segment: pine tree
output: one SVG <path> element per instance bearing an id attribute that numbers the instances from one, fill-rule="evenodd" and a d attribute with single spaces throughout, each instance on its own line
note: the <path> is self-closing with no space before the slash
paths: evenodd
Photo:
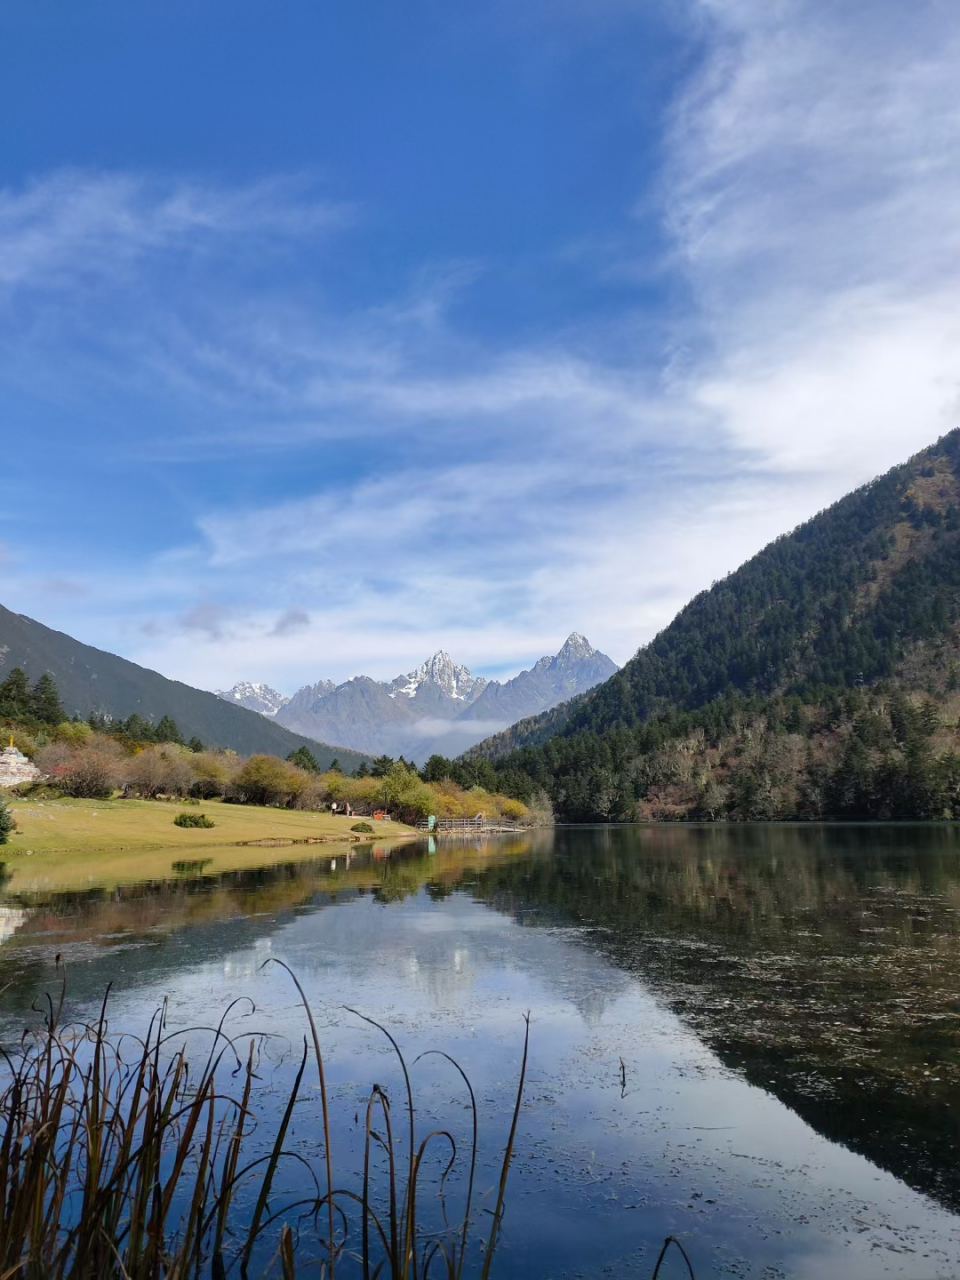
<path id="1" fill-rule="evenodd" d="M 171 717 L 164 715 L 156 727 L 155 734 L 155 740 L 159 743 L 174 743 L 182 745 L 183 740 L 175 721 Z"/>
<path id="2" fill-rule="evenodd" d="M 9 809 L 6 800 L 0 795 L 0 845 L 7 843 L 10 833 L 15 830 L 16 824 L 15 820 Z"/>
<path id="3" fill-rule="evenodd" d="M 48 673 L 44 673 L 38 679 L 30 695 L 30 715 L 44 724 L 54 726 L 63 723 L 67 718 L 62 704 L 57 686 L 52 676 Z"/>
<path id="4" fill-rule="evenodd" d="M 205 751 L 205 745 L 195 734 L 186 744 L 193 753 L 199 753 Z"/>
<path id="5" fill-rule="evenodd" d="M 315 773 L 319 772 L 319 765 L 312 753 L 306 745 L 302 745 L 287 755 L 287 761 L 309 772 Z"/>
<path id="6" fill-rule="evenodd" d="M 25 719 L 30 713 L 31 692 L 27 675 L 21 667 L 15 667 L 0 685 L 0 715 L 15 719 Z"/>
<path id="7" fill-rule="evenodd" d="M 438 753 L 434 753 L 428 759 L 420 775 L 424 782 L 440 782 L 450 777 L 451 761 Z"/>
<path id="8" fill-rule="evenodd" d="M 114 728 L 133 741 L 142 741 L 147 742 L 156 741 L 155 732 L 152 726 L 136 713 L 133 713 L 126 721 L 117 723 Z"/>

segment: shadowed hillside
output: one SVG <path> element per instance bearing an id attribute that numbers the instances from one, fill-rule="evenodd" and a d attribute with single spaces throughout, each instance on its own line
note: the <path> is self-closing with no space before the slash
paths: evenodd
<path id="1" fill-rule="evenodd" d="M 85 719 L 94 712 L 120 720 L 136 714 L 154 723 L 166 715 L 173 718 L 185 738 L 196 736 L 207 745 L 233 749 L 241 754 L 262 753 L 285 755 L 306 744 L 321 767 L 326 767 L 336 755 L 345 769 L 357 768 L 363 756 L 344 749 L 332 748 L 291 732 L 256 713 L 227 702 L 210 693 L 167 678 L 124 659 L 89 646 L 0 605 L 0 678 L 19 665 L 33 681 L 46 672 L 54 677 L 68 717 L 77 714 Z"/>

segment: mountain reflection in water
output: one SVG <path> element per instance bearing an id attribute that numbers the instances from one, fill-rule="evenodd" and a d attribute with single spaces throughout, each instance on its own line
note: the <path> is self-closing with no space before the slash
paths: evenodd
<path id="1" fill-rule="evenodd" d="M 476 891 L 486 902 L 529 923 L 557 918 L 592 926 L 586 938 L 616 966 L 636 975 L 684 1018 L 723 1060 L 784 1101 L 822 1134 L 849 1146 L 955 1210 L 960 1208 L 960 1052 L 960 828 L 952 826 L 757 826 L 610 828 L 589 834 L 560 829 L 551 855 L 488 871 Z"/>
<path id="2" fill-rule="evenodd" d="M 182 866 L 168 880 L 76 894 L 22 894 L 0 889 L 0 1036 L 13 1033 L 54 980 L 53 957 L 59 951 L 67 961 L 72 1002 L 91 1005 L 111 980 L 130 1002 L 139 991 L 166 989 L 219 956 L 259 955 L 279 937 L 328 974 L 334 961 L 317 959 L 317 931 L 304 943 L 291 923 L 320 913 L 330 954 L 348 962 L 353 928 L 334 909 L 363 899 L 384 905 L 419 897 L 442 910 L 450 895 L 487 906 L 528 930 L 556 936 L 584 958 L 551 975 L 589 1028 L 599 1025 L 633 979 L 676 1014 L 731 1070 L 778 1098 L 817 1131 L 955 1211 L 960 1207 L 960 1173 L 955 1160 L 960 1112 L 960 830 L 953 827 L 781 827 L 761 826 L 566 829 L 483 843 L 374 849 L 216 876 Z M 436 915 L 418 914 L 419 951 L 404 953 L 407 969 L 390 980 L 426 983 L 431 1004 L 455 1009 L 472 980 L 466 960 L 460 974 L 457 947 L 433 954 L 423 932 Z M 382 917 L 383 953 L 375 956 L 378 934 L 365 935 L 365 972 L 394 964 L 386 933 L 415 925 L 399 916 Z M 485 955 L 488 973 L 520 963 L 503 942 Z"/>

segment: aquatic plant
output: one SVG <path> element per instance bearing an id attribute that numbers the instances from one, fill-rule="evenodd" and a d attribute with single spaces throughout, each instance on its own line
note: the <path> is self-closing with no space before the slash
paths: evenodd
<path id="1" fill-rule="evenodd" d="M 440 1193 L 459 1155 L 452 1133 L 436 1129 L 418 1140 L 410 1070 L 394 1037 L 371 1018 L 356 1014 L 385 1035 L 397 1057 L 405 1084 L 408 1133 L 401 1142 L 394 1129 L 390 1099 L 383 1087 L 374 1084 L 366 1108 L 361 1191 L 335 1185 L 330 1109 L 320 1040 L 312 1010 L 299 980 L 283 962 L 274 960 L 288 972 L 301 999 L 309 1027 L 296 1075 L 272 1141 L 262 1155 L 248 1152 L 257 1123 L 253 1099 L 259 1045 L 255 1035 L 243 1056 L 225 1027 L 236 1000 L 210 1032 L 213 1039 L 199 1073 L 189 1060 L 185 1036 L 205 1029 L 168 1030 L 166 1007 L 155 1012 L 143 1037 L 111 1034 L 107 1026 L 108 989 L 95 1024 L 74 1028 L 61 1026 L 66 981 L 56 1004 L 49 997 L 41 1031 L 12 1055 L 0 1046 L 7 1077 L 0 1099 L 0 1275 L 5 1280 L 71 1280 L 92 1276 L 131 1280 L 180 1280 L 205 1274 L 219 1280 L 229 1273 L 293 1276 L 307 1268 L 333 1280 L 340 1265 L 359 1266 L 364 1279 L 425 1280 L 431 1272 L 462 1280 L 471 1230 L 478 1135 L 476 1100 L 467 1075 L 451 1057 L 440 1053 L 459 1073 L 469 1094 L 473 1129 L 462 1218 L 438 1232 L 422 1227 L 418 1207 L 426 1153 L 441 1142 L 450 1152 L 440 1180 Z M 301 1154 L 287 1149 L 286 1138 L 311 1053 L 319 1076 L 324 1167 L 320 1179 Z M 480 1274 L 488 1279 L 500 1228 L 525 1079 L 529 1031 L 527 1018 L 519 1082 Z M 285 1195 L 278 1187 L 278 1169 L 292 1160 L 301 1166 L 300 1188 Z M 373 1171 L 379 1155 L 387 1170 L 382 1206 Z M 359 1241 L 351 1231 L 351 1213 L 359 1215 Z"/>

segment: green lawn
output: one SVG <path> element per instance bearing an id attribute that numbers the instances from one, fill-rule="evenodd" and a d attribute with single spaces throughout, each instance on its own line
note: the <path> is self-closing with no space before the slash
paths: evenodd
<path id="1" fill-rule="evenodd" d="M 106 885 L 170 875 L 173 862 L 203 859 L 211 872 L 261 865 L 278 857 L 290 857 L 291 845 L 242 847 L 245 841 L 326 839 L 331 842 L 357 840 L 350 828 L 357 819 L 310 812 L 206 802 L 198 806 L 162 801 L 120 800 L 93 801 L 68 799 L 32 800 L 14 799 L 10 806 L 19 827 L 6 845 L 0 847 L 0 860 L 12 876 L 9 889 L 27 891 L 55 885 L 70 888 L 94 883 Z M 413 829 L 395 822 L 374 822 L 375 836 L 361 837 L 366 840 L 391 840 L 413 836 Z M 178 828 L 173 821 L 179 812 L 205 813 L 217 824 L 211 829 Z"/>

